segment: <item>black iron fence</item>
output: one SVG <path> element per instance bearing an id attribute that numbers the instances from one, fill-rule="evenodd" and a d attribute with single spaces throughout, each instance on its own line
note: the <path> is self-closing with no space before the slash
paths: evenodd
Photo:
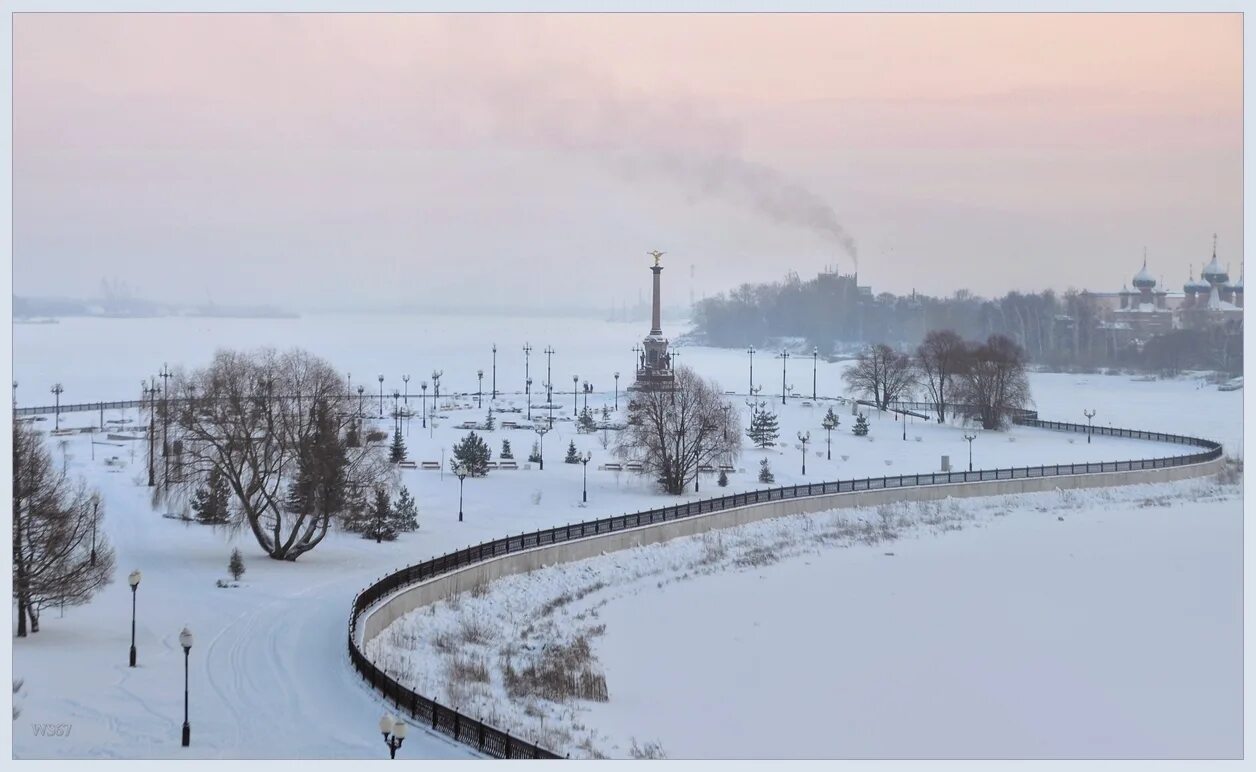
<path id="1" fill-rule="evenodd" d="M 506 554 L 627 529 L 760 503 L 850 492 L 972 482 L 1075 475 L 1175 467 L 1211 461 L 1222 456 L 1222 444 L 1206 439 L 1140 430 L 1094 427 L 1093 433 L 1201 447 L 1202 451 L 1178 456 L 1131 460 L 1045 465 L 862 478 L 779 487 L 698 500 L 671 506 L 523 533 L 472 546 L 400 569 L 361 591 L 353 601 L 348 627 L 349 658 L 364 680 L 418 722 L 496 758 L 558 758 L 557 754 L 440 704 L 404 686 L 368 660 L 356 643 L 357 624 L 363 612 L 389 595 L 407 586 Z M 1015 423 L 1047 429 L 1085 433 L 1092 430 L 1084 424 L 1039 420 L 1035 411 L 1017 411 L 1013 418 Z M 913 409 L 909 403 L 901 408 Z"/>

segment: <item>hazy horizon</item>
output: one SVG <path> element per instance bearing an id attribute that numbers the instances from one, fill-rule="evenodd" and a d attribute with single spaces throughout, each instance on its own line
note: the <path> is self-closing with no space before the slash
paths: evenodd
<path id="1" fill-rule="evenodd" d="M 36 296 L 92 297 L 104 278 L 123 278 L 138 297 L 189 303 L 269 304 L 291 309 L 407 305 L 610 308 L 649 295 L 648 249 L 664 249 L 664 303 L 674 306 L 751 281 L 777 281 L 792 269 L 805 278 L 833 264 L 880 291 L 948 296 L 960 288 L 991 297 L 1013 289 L 1120 289 L 1143 263 L 1173 291 L 1208 259 L 1216 232 L 1219 258 L 1237 278 L 1242 266 L 1242 16 L 1238 14 L 17 14 L 14 19 L 14 293 Z"/>

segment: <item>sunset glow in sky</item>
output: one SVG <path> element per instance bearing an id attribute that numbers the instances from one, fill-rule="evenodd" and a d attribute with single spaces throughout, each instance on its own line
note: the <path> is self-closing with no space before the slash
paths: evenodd
<path id="1" fill-rule="evenodd" d="M 125 279 L 141 296 L 305 306 L 431 301 L 608 306 L 647 288 L 647 249 L 665 249 L 676 302 L 692 283 L 698 296 L 796 271 L 805 277 L 830 264 L 859 273 L 875 290 L 994 294 L 1013 289 L 1119 289 L 1138 269 L 1146 246 L 1152 273 L 1177 290 L 1209 255 L 1215 231 L 1221 257 L 1238 274 L 1242 255 L 1242 20 L 1239 14 L 351 15 L 19 15 L 14 18 L 14 169 L 15 293 L 93 295 L 102 277 Z"/>

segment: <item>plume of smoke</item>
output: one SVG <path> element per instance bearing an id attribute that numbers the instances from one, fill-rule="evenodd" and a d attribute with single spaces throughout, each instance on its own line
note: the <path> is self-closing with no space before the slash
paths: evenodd
<path id="1" fill-rule="evenodd" d="M 699 99 L 679 99 L 627 93 L 614 80 L 587 63 L 568 63 L 561 67 L 543 67 L 531 73 L 515 72 L 490 86 L 496 136 L 503 141 L 538 144 L 554 150 L 586 154 L 629 176 L 644 172 L 673 182 L 693 195 L 720 199 L 748 209 L 779 224 L 810 230 L 840 248 L 857 265 L 857 244 L 823 197 L 780 170 L 746 159 L 740 151 L 742 128 Z"/>

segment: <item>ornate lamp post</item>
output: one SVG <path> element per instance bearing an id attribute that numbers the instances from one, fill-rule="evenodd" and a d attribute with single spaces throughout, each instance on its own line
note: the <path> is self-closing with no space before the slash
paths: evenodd
<path id="1" fill-rule="evenodd" d="M 799 431 L 797 435 L 799 440 L 802 453 L 802 475 L 806 476 L 806 451 L 808 443 L 811 441 L 811 436 L 810 431 L 805 432 Z"/>
<path id="2" fill-rule="evenodd" d="M 136 667 L 137 656 L 135 641 L 136 619 L 136 591 L 141 580 L 142 576 L 141 571 L 137 569 L 129 573 L 128 582 L 132 592 L 133 603 L 132 608 L 131 643 L 129 657 L 129 667 Z"/>
<path id="3" fill-rule="evenodd" d="M 583 408 L 587 411 L 587 400 L 588 396 L 592 391 L 592 387 L 590 383 L 584 382 L 582 385 L 584 395 L 583 402 Z"/>
<path id="4" fill-rule="evenodd" d="M 392 396 L 394 400 L 394 409 L 393 413 L 395 428 L 395 430 L 400 430 L 400 420 L 401 416 L 399 403 L 400 401 L 401 395 L 399 391 L 394 389 Z"/>
<path id="5" fill-rule="evenodd" d="M 578 413 L 578 392 L 577 390 L 579 379 L 578 375 L 573 375 L 573 417 Z"/>
<path id="6" fill-rule="evenodd" d="M 477 408 L 482 408 L 482 383 L 484 372 L 482 369 L 477 369 L 477 376 L 478 381 L 477 392 Z"/>
<path id="7" fill-rule="evenodd" d="M 453 471 L 454 475 L 458 478 L 460 485 L 459 511 L 458 518 L 459 522 L 463 522 L 463 484 L 465 479 L 468 475 L 469 470 L 463 464 L 459 464 L 454 467 Z"/>
<path id="8" fill-rule="evenodd" d="M 380 720 L 379 727 L 390 753 L 390 759 L 394 759 L 397 751 L 403 743 L 407 732 L 407 724 L 398 717 L 394 717 L 386 713 Z"/>
<path id="9" fill-rule="evenodd" d="M 408 410 L 408 382 L 411 377 L 407 374 L 402 374 L 403 385 L 403 403 Z"/>
<path id="10" fill-rule="evenodd" d="M 969 456 L 968 471 L 973 472 L 972 449 L 972 441 L 976 438 L 976 434 L 969 434 L 965 433 L 963 437 L 969 444 Z"/>
<path id="11" fill-rule="evenodd" d="M 1084 409 L 1083 413 L 1086 418 L 1087 416 L 1088 422 L 1087 443 L 1090 444 L 1093 429 L 1092 420 L 1096 413 L 1094 409 L 1086 410 Z"/>
<path id="12" fill-rule="evenodd" d="M 583 466 L 583 481 L 582 502 L 587 504 L 587 466 L 591 458 L 591 452 L 586 451 L 583 455 L 579 456 L 579 458 Z"/>
<path id="13" fill-rule="evenodd" d="M 783 348 L 779 357 L 782 362 L 782 405 L 786 405 L 786 397 L 787 389 L 785 381 L 786 379 L 786 368 L 787 362 L 790 357 L 790 353 Z"/>
<path id="14" fill-rule="evenodd" d="M 525 384 L 530 381 L 530 353 L 532 349 L 530 343 L 526 343 L 522 349 L 525 355 Z"/>
<path id="15" fill-rule="evenodd" d="M 359 399 L 359 416 L 358 414 L 359 421 L 363 418 L 363 405 L 365 386 L 360 384 L 357 388 Z"/>
<path id="16" fill-rule="evenodd" d="M 434 394 L 434 404 L 433 409 L 434 413 L 438 409 L 437 404 L 440 393 L 439 383 L 440 379 L 443 375 L 443 371 L 433 370 L 431 377 L 432 377 Z"/>
<path id="17" fill-rule="evenodd" d="M 495 401 L 497 396 L 496 383 L 496 361 L 497 347 L 495 343 L 492 346 L 492 365 L 491 400 Z"/>
<path id="18" fill-rule="evenodd" d="M 530 422 L 531 419 L 531 407 L 530 390 L 531 392 L 532 379 L 529 377 L 525 379 L 525 397 L 527 405 L 527 417 Z"/>
<path id="19" fill-rule="evenodd" d="M 384 377 L 383 373 L 378 375 L 379 389 L 379 414 L 378 416 L 381 420 L 384 416 L 383 412 L 384 396 L 383 387 Z"/>
<path id="20" fill-rule="evenodd" d="M 534 427 L 534 431 L 538 434 L 539 438 L 538 456 L 539 458 L 539 468 L 542 472 L 544 468 L 543 449 L 543 436 L 551 430 L 551 427 L 539 424 Z"/>
<path id="21" fill-rule="evenodd" d="M 747 350 L 749 357 L 749 372 L 750 376 L 749 385 L 750 391 L 753 393 L 754 380 L 753 375 L 753 357 L 756 350 L 754 346 L 750 345 Z"/>
<path id="22" fill-rule="evenodd" d="M 614 408 L 617 412 L 618 408 L 618 383 L 620 376 L 620 372 L 615 370 L 614 374 L 615 388 L 614 404 Z"/>
<path id="23" fill-rule="evenodd" d="M 55 430 L 59 430 L 59 399 L 64 390 L 61 383 L 57 383 L 52 386 L 50 390 L 55 396 L 56 401 L 55 414 Z"/>
<path id="24" fill-rule="evenodd" d="M 347 396 L 351 398 L 353 392 L 352 387 L 352 379 L 351 372 L 347 372 Z"/>
<path id="25" fill-rule="evenodd" d="M 427 428 L 426 407 L 426 394 L 428 387 L 427 381 L 422 381 L 421 384 L 422 398 L 421 402 L 422 424 L 422 428 Z"/>
<path id="26" fill-rule="evenodd" d="M 188 704 L 189 706 L 188 695 L 189 691 L 188 686 L 189 657 L 191 648 L 193 644 L 193 636 L 190 630 L 185 626 L 178 637 L 185 654 L 185 698 L 184 702 L 185 714 L 182 729 L 182 746 L 187 748 L 190 744 L 190 728 Z"/>

